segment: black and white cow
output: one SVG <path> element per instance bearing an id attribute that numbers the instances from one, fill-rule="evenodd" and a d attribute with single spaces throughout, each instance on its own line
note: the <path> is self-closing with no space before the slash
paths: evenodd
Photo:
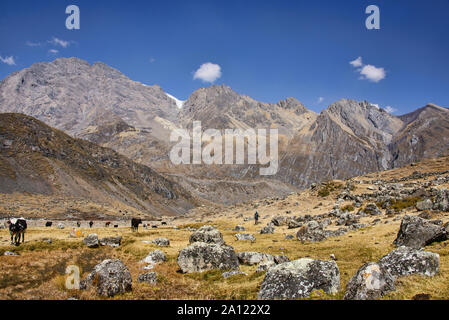
<path id="1" fill-rule="evenodd" d="M 142 224 L 142 220 L 139 218 L 132 218 L 131 223 L 131 227 L 132 231 L 138 231 L 138 228 L 139 224 Z"/>
<path id="2" fill-rule="evenodd" d="M 24 218 L 21 218 L 17 219 L 11 219 L 9 222 L 9 229 L 11 237 L 11 245 L 16 244 L 14 245 L 19 245 L 21 237 L 22 237 L 22 244 L 24 241 L 24 235 L 27 228 L 27 223 L 25 219 Z"/>

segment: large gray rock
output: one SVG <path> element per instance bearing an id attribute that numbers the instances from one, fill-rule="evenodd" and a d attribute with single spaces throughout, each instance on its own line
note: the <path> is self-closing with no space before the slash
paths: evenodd
<path id="1" fill-rule="evenodd" d="M 296 235 L 298 240 L 302 242 L 317 242 L 325 240 L 327 237 L 326 233 L 318 222 L 317 222 L 313 220 L 309 222 L 304 226 L 299 229 Z"/>
<path id="2" fill-rule="evenodd" d="M 138 276 L 138 282 L 143 283 L 152 284 L 156 284 L 157 282 L 157 274 L 154 272 L 150 272 L 148 273 L 142 274 Z"/>
<path id="3" fill-rule="evenodd" d="M 83 241 L 86 246 L 90 248 L 95 248 L 99 247 L 99 243 L 98 236 L 97 234 L 90 234 L 84 238 Z"/>
<path id="4" fill-rule="evenodd" d="M 370 262 L 363 265 L 350 280 L 347 285 L 344 297 L 345 300 L 376 300 L 381 298 L 387 292 L 395 289 L 394 284 L 395 279 L 385 267 L 374 262 Z"/>
<path id="5" fill-rule="evenodd" d="M 417 210 L 422 211 L 427 210 L 431 210 L 433 206 L 433 204 L 432 200 L 428 199 L 424 200 L 419 202 L 417 202 L 416 206 Z"/>
<path id="6" fill-rule="evenodd" d="M 437 194 L 435 197 L 433 208 L 433 209 L 443 211 L 449 211 L 449 190 L 444 188 L 440 190 L 439 189 Z"/>
<path id="7" fill-rule="evenodd" d="M 332 294 L 337 293 L 340 287 L 340 275 L 338 267 L 335 261 L 324 261 L 305 258 L 284 263 L 269 268 L 262 283 L 261 288 L 258 294 L 258 299 L 289 299 L 304 298 L 309 296 L 313 290 L 322 290 L 327 293 Z"/>
<path id="8" fill-rule="evenodd" d="M 273 234 L 275 230 L 273 225 L 270 222 L 268 225 L 264 227 L 260 230 L 260 234 Z"/>
<path id="9" fill-rule="evenodd" d="M 380 259 L 378 263 L 383 267 L 388 270 L 393 277 L 407 276 L 408 275 L 417 274 L 429 276 L 433 276 L 439 271 L 440 258 L 438 254 L 426 251 L 401 246 Z"/>
<path id="10" fill-rule="evenodd" d="M 207 225 L 202 227 L 196 231 L 190 236 L 189 241 L 191 243 L 198 242 L 211 243 L 220 244 L 224 244 L 224 241 L 221 233 L 215 228 Z"/>
<path id="11" fill-rule="evenodd" d="M 237 255 L 238 259 L 241 264 L 250 265 L 255 265 L 265 261 L 270 261 L 274 262 L 275 261 L 275 257 L 273 255 L 265 253 L 257 252 L 238 252 Z"/>
<path id="12" fill-rule="evenodd" d="M 238 225 L 233 229 L 233 231 L 242 232 L 240 231 L 245 231 L 245 227 L 240 225 Z"/>
<path id="13" fill-rule="evenodd" d="M 379 209 L 375 203 L 368 203 L 363 211 L 365 214 L 372 215 L 379 215 L 383 213 L 379 210 Z"/>
<path id="14" fill-rule="evenodd" d="M 256 241 L 256 239 L 253 235 L 249 234 L 235 234 L 235 236 L 238 242 L 239 241 Z"/>
<path id="15" fill-rule="evenodd" d="M 280 226 L 286 225 L 289 218 L 288 217 L 280 216 L 276 216 L 271 220 L 272 224 L 279 227 Z"/>
<path id="16" fill-rule="evenodd" d="M 416 216 L 405 215 L 401 223 L 400 229 L 394 243 L 397 246 L 405 246 L 417 249 L 421 248 L 434 242 L 438 242 L 447 240 L 449 235 L 447 230 L 442 226 L 433 223 L 429 221 Z"/>
<path id="17" fill-rule="evenodd" d="M 118 237 L 109 237 L 103 238 L 99 240 L 100 244 L 103 246 L 119 247 L 121 243 L 122 237 L 120 236 L 116 236 Z"/>
<path id="18" fill-rule="evenodd" d="M 160 246 L 169 246 L 170 244 L 170 243 L 169 239 L 165 238 L 157 238 L 152 241 L 152 242 L 157 245 Z"/>
<path id="19" fill-rule="evenodd" d="M 156 250 L 152 251 L 141 261 L 148 264 L 152 264 L 154 265 L 158 263 L 163 262 L 167 260 L 166 256 L 164 252 L 160 250 Z"/>
<path id="20" fill-rule="evenodd" d="M 111 297 L 115 295 L 130 291 L 132 290 L 132 277 L 127 267 L 118 259 L 113 259 L 115 260 L 108 259 L 95 266 L 94 270 L 88 275 L 86 279 L 80 282 L 80 289 L 86 289 L 91 286 L 95 286 L 98 294 L 104 296 Z"/>
<path id="21" fill-rule="evenodd" d="M 233 248 L 230 246 L 214 244 L 210 244 L 202 242 L 196 242 L 180 251 L 177 260 L 177 262 L 183 273 L 201 272 L 214 269 L 231 270 L 238 269 L 239 267 L 238 259 Z"/>

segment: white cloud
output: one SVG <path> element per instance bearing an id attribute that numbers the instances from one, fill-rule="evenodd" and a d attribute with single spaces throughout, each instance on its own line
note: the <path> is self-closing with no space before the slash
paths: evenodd
<path id="1" fill-rule="evenodd" d="M 60 38 L 53 37 L 53 39 L 48 42 L 56 46 L 60 46 L 64 48 L 67 48 L 70 44 L 72 42 L 68 41 L 59 39 Z"/>
<path id="2" fill-rule="evenodd" d="M 363 65 L 362 61 L 362 57 L 358 57 L 358 58 L 354 60 L 349 62 L 353 67 L 361 67 Z"/>
<path id="3" fill-rule="evenodd" d="M 324 97 L 319 97 L 317 103 L 319 104 L 323 102 L 324 101 Z"/>
<path id="4" fill-rule="evenodd" d="M 0 56 L 0 61 L 6 64 L 11 65 L 16 65 L 15 61 L 13 56 L 5 57 Z"/>
<path id="5" fill-rule="evenodd" d="M 368 80 L 376 83 L 384 79 L 385 79 L 386 75 L 384 68 L 376 67 L 372 65 L 364 65 L 362 61 L 362 57 L 358 57 L 358 58 L 354 60 L 349 62 L 361 75 L 359 79 L 362 80 Z"/>
<path id="6" fill-rule="evenodd" d="M 396 112 L 398 110 L 390 106 L 386 106 L 384 109 L 386 112 L 391 114 Z"/>
<path id="7" fill-rule="evenodd" d="M 384 68 L 378 68 L 372 65 L 364 65 L 360 71 L 360 74 L 363 76 L 360 78 L 365 79 L 374 82 L 378 82 L 384 79 L 385 79 L 386 75 Z"/>
<path id="8" fill-rule="evenodd" d="M 199 79 L 205 82 L 213 83 L 215 81 L 222 76 L 221 67 L 217 64 L 215 64 L 208 62 L 203 64 L 202 64 L 199 69 L 195 71 L 193 78 L 194 80 Z"/>
<path id="9" fill-rule="evenodd" d="M 42 43 L 38 42 L 34 42 L 28 41 L 26 43 L 27 46 L 32 47 L 38 47 L 42 46 Z"/>
<path id="10" fill-rule="evenodd" d="M 371 104 L 371 106 L 373 106 L 377 108 L 378 110 L 380 108 L 378 104 Z"/>
<path id="11" fill-rule="evenodd" d="M 59 50 L 54 49 L 50 49 L 48 52 L 51 54 L 55 54 L 55 55 L 59 53 Z"/>

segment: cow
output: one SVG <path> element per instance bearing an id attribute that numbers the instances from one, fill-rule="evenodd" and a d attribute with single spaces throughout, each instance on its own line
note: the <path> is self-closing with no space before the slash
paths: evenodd
<path id="1" fill-rule="evenodd" d="M 47 221 L 45 225 L 45 227 L 51 227 L 52 226 L 52 222 L 51 221 Z"/>
<path id="2" fill-rule="evenodd" d="M 24 235 L 27 228 L 27 223 L 25 219 L 24 218 L 20 218 L 18 219 L 11 219 L 9 222 L 9 229 L 11 237 L 11 245 L 15 244 L 16 246 L 20 245 L 20 240 L 22 235 L 22 243 L 24 243 Z"/>
<path id="3" fill-rule="evenodd" d="M 119 226 L 118 225 L 114 225 L 114 228 L 118 228 Z"/>
<path id="4" fill-rule="evenodd" d="M 94 223 L 95 222 L 91 221 L 89 223 L 89 227 L 92 228 L 92 227 Z"/>
<path id="5" fill-rule="evenodd" d="M 139 218 L 132 218 L 131 221 L 131 227 L 132 231 L 134 231 L 138 232 L 138 228 L 139 224 L 142 224 L 142 220 Z"/>
<path id="6" fill-rule="evenodd" d="M 109 227 L 111 223 L 110 221 L 109 221 L 105 223 L 105 227 Z"/>
<path id="7" fill-rule="evenodd" d="M 163 225 L 167 225 L 167 222 L 164 221 L 160 224 Z"/>

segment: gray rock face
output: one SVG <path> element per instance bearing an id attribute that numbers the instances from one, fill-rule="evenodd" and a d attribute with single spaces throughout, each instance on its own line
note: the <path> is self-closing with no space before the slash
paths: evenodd
<path id="1" fill-rule="evenodd" d="M 444 188 L 444 189 L 439 190 L 435 198 L 433 209 L 443 211 L 449 211 L 449 190 Z"/>
<path id="2" fill-rule="evenodd" d="M 154 243 L 159 246 L 169 246 L 170 244 L 170 243 L 169 239 L 165 238 L 157 238 L 153 240 L 153 244 Z"/>
<path id="3" fill-rule="evenodd" d="M 380 259 L 378 263 L 387 270 L 388 270 L 393 277 L 397 277 L 415 274 L 419 274 L 429 276 L 433 276 L 438 272 L 440 263 L 440 258 L 438 254 L 426 251 L 406 247 L 403 246 L 396 249 Z"/>
<path id="4" fill-rule="evenodd" d="M 417 210 L 422 211 L 427 210 L 431 210 L 433 206 L 433 204 L 431 200 L 430 199 L 426 199 L 426 200 L 418 202 L 416 205 Z"/>
<path id="5" fill-rule="evenodd" d="M 273 225 L 271 223 L 261 229 L 260 232 L 260 234 L 273 234 L 275 230 L 274 229 Z"/>
<path id="6" fill-rule="evenodd" d="M 97 234 L 89 234 L 88 236 L 83 239 L 84 244 L 85 243 L 87 247 L 91 248 L 95 248 L 99 247 L 99 242 Z"/>
<path id="7" fill-rule="evenodd" d="M 340 274 L 337 264 L 333 261 L 325 261 L 309 259 L 305 258 L 277 265 L 269 268 L 262 283 L 261 288 L 258 294 L 258 299 L 287 299 L 304 298 L 309 296 L 313 290 L 322 290 L 327 293 L 332 294 L 336 293 L 340 287 Z"/>
<path id="8" fill-rule="evenodd" d="M 21 256 L 17 253 L 9 251 L 5 251 L 3 255 L 6 256 Z"/>
<path id="9" fill-rule="evenodd" d="M 157 274 L 154 272 L 150 272 L 148 273 L 142 274 L 138 276 L 138 282 L 143 283 L 152 284 L 152 285 L 157 283 Z"/>
<path id="10" fill-rule="evenodd" d="M 103 246 L 119 247 L 121 243 L 122 237 L 120 236 L 116 236 L 118 237 L 109 237 L 103 238 L 99 240 L 100 244 Z"/>
<path id="11" fill-rule="evenodd" d="M 64 229 L 65 227 L 66 226 L 62 223 L 58 223 L 57 227 L 59 228 L 57 229 Z"/>
<path id="12" fill-rule="evenodd" d="M 371 262 L 363 265 L 350 280 L 347 285 L 344 297 L 345 300 L 376 300 L 381 298 L 387 292 L 395 289 L 394 283 L 395 279 L 384 266 L 378 264 L 378 263 Z"/>
<path id="13" fill-rule="evenodd" d="M 93 285 L 96 287 L 97 295 L 111 297 L 115 295 L 130 291 L 132 290 L 132 280 L 131 275 L 127 267 L 118 259 L 112 260 L 108 259 L 95 266 L 94 270 L 88 275 L 86 279 L 80 282 L 80 289 L 86 289 Z"/>
<path id="14" fill-rule="evenodd" d="M 381 215 L 382 213 L 379 209 L 375 203 L 368 203 L 363 211 L 367 214 L 370 215 Z"/>
<path id="15" fill-rule="evenodd" d="M 201 272 L 214 269 L 231 270 L 239 268 L 238 258 L 231 246 L 203 243 L 205 242 L 196 242 L 180 251 L 177 260 L 177 262 L 183 273 Z"/>
<path id="16" fill-rule="evenodd" d="M 238 270 L 232 270 L 234 271 L 225 272 L 222 274 L 223 278 L 228 278 L 233 276 L 242 274 L 243 275 L 247 275 L 247 274 L 242 272 Z"/>
<path id="17" fill-rule="evenodd" d="M 256 272 L 264 272 L 268 270 L 271 267 L 275 265 L 276 265 L 275 261 L 267 260 L 268 261 L 263 261 L 259 263 L 257 267 Z"/>
<path id="18" fill-rule="evenodd" d="M 241 264 L 250 265 L 255 265 L 261 262 L 266 261 L 273 261 L 274 263 L 274 256 L 270 254 L 257 252 L 238 252 L 237 255 L 238 259 Z"/>
<path id="19" fill-rule="evenodd" d="M 302 242 L 317 242 L 325 240 L 327 236 L 321 225 L 318 222 L 314 221 L 310 221 L 304 226 L 299 229 L 296 235 L 298 240 Z"/>
<path id="20" fill-rule="evenodd" d="M 288 221 L 288 217 L 280 216 L 276 216 L 278 217 L 274 217 L 271 222 L 274 223 L 272 224 L 279 227 L 280 226 L 286 225 Z"/>
<path id="21" fill-rule="evenodd" d="M 394 243 L 397 246 L 405 246 L 417 249 L 421 248 L 434 242 L 438 242 L 447 240 L 449 235 L 447 230 L 442 226 L 437 225 L 427 220 L 415 216 L 405 215 L 401 223 L 400 229 Z"/>
<path id="22" fill-rule="evenodd" d="M 158 263 L 163 262 L 167 260 L 166 256 L 164 252 L 160 250 L 155 250 L 151 252 L 142 260 L 142 262 L 153 265 Z"/>
<path id="23" fill-rule="evenodd" d="M 256 241 L 256 239 L 253 235 L 249 234 L 235 234 L 235 236 L 238 242 L 239 241 Z"/>
<path id="24" fill-rule="evenodd" d="M 215 228 L 207 225 L 202 227 L 196 231 L 190 236 L 189 241 L 191 243 L 198 242 L 211 243 L 220 244 L 224 244 L 224 241 L 221 233 Z"/>

